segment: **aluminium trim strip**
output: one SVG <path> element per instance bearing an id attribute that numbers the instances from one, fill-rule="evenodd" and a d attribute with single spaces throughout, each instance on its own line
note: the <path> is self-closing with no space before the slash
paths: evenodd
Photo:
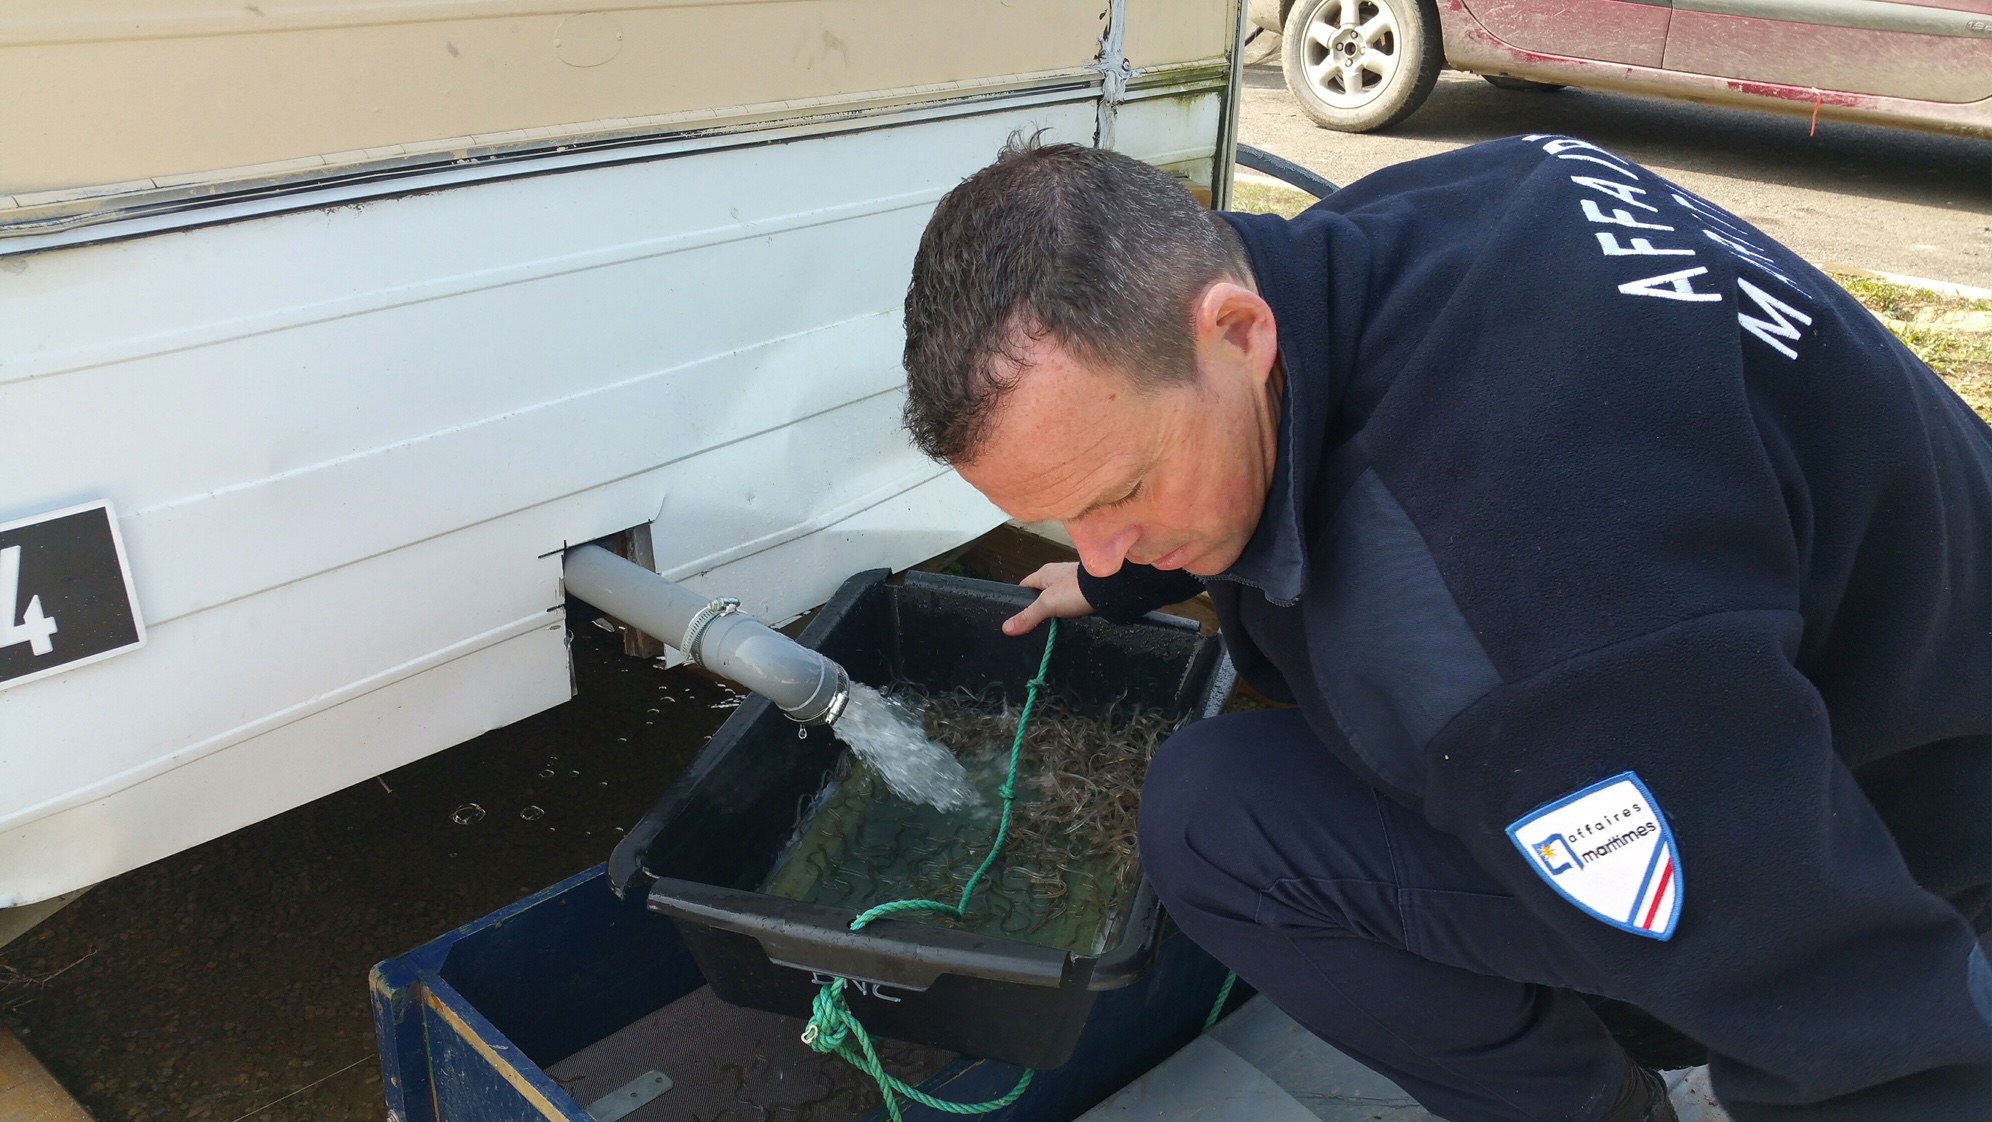
<path id="1" fill-rule="evenodd" d="M 810 98 L 623 118 L 613 118 L 389 144 L 362 149 L 119 182 L 0 196 L 8 220 L 0 230 L 84 215 L 131 197 L 196 200 L 289 184 L 327 182 L 357 175 L 395 172 L 494 159 L 633 144 L 692 135 L 716 135 L 866 113 L 889 113 L 895 110 L 1091 82 L 1093 75 L 1084 67 L 1026 74 L 886 89 L 850 96 Z"/>
<path id="2" fill-rule="evenodd" d="M 1865 30 L 1982 39 L 1992 38 L 1992 15 L 1881 0 L 1671 0 L 1674 10 L 1803 24 Z"/>
<path id="3" fill-rule="evenodd" d="M 776 127 L 744 126 L 617 140 L 594 145 L 571 142 L 554 147 L 460 159 L 446 153 L 414 165 L 347 169 L 350 178 L 328 184 L 324 171 L 234 192 L 219 191 L 191 198 L 179 191 L 164 199 L 156 192 L 135 193 L 124 206 L 49 218 L 42 223 L 0 222 L 0 257 L 228 222 L 395 195 L 438 190 L 482 182 L 638 162 L 801 139 L 852 133 L 923 122 L 977 116 L 1097 98 L 1097 78 L 1088 74 L 1048 88 L 977 95 L 935 103 L 878 111 L 858 110 L 827 114 Z"/>
<path id="4" fill-rule="evenodd" d="M 1231 68 L 1228 56 L 1214 56 L 1209 58 L 1185 62 L 1161 64 L 1139 68 L 1130 76 L 1127 93 L 1131 97 L 1155 87 L 1179 88 L 1220 86 L 1228 80 Z"/>
<path id="5" fill-rule="evenodd" d="M 24 196 L 0 196 L 0 256 L 344 202 L 388 194 L 678 154 L 656 149 L 676 142 L 684 153 L 845 132 L 1089 98 L 1103 79 L 1094 66 L 1033 74 L 1026 85 L 1010 80 L 985 80 L 875 92 L 858 102 L 846 100 L 815 116 L 780 118 L 778 112 L 832 104 L 827 98 L 777 107 L 747 107 L 748 120 L 698 128 L 717 115 L 707 111 L 658 118 L 682 127 L 641 129 L 604 121 L 556 135 L 513 140 L 527 131 L 433 142 L 418 152 L 391 144 L 394 154 L 298 168 L 293 160 L 282 171 L 242 168 L 201 179 L 175 176 L 175 182 L 148 180 Z M 1130 102 L 1220 87 L 1229 76 L 1223 59 L 1165 64 L 1133 73 L 1119 101 Z M 52 235 L 81 228 L 226 208 L 203 221 L 151 224 L 142 229 L 82 239 Z M 283 205 L 281 196 L 322 191 L 338 194 Z M 908 105 L 906 98 L 953 90 L 955 97 Z M 545 168 L 542 160 L 568 156 L 561 167 Z M 421 182 L 390 188 L 384 184 L 419 177 Z"/>

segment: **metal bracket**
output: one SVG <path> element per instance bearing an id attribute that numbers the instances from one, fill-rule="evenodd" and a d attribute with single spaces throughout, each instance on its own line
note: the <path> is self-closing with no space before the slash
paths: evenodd
<path id="1" fill-rule="evenodd" d="M 741 605 L 737 598 L 721 597 L 709 602 L 688 621 L 684 637 L 679 649 L 688 659 L 701 666 L 706 665 L 699 652 L 698 645 L 707 627 L 717 619 L 736 613 Z"/>
<path id="2" fill-rule="evenodd" d="M 615 1122 L 648 1103 L 673 1087 L 673 1081 L 661 1072 L 653 1069 L 588 1105 L 585 1111 L 594 1122 Z"/>

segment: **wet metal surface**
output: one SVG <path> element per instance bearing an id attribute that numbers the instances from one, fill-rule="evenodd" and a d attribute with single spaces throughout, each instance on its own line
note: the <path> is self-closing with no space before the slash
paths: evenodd
<path id="1" fill-rule="evenodd" d="M 652 1068 L 616 1090 L 588 1104 L 587 1113 L 596 1122 L 615 1122 L 654 1100 L 675 1085 L 671 1078 Z"/>

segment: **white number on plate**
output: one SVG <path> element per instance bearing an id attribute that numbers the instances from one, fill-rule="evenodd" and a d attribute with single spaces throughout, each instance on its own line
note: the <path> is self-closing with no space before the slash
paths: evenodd
<path id="1" fill-rule="evenodd" d="M 53 652 L 51 637 L 58 629 L 56 619 L 44 615 L 38 595 L 32 596 L 19 623 L 15 622 L 19 594 L 20 546 L 0 547 L 0 649 L 27 642 L 33 655 L 47 655 Z"/>

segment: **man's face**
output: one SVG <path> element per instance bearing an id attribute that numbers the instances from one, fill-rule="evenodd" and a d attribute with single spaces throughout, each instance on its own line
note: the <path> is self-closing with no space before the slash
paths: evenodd
<path id="1" fill-rule="evenodd" d="M 1052 339 L 1038 339 L 1025 348 L 1015 387 L 997 404 L 991 427 L 972 460 L 955 465 L 962 476 L 1005 512 L 1021 521 L 1059 520 L 1070 535 L 1089 573 L 1110 576 L 1125 560 L 1208 576 L 1224 572 L 1237 560 L 1257 526 L 1272 474 L 1277 442 L 1276 332 L 1270 308 L 1249 288 L 1222 282 L 1211 287 L 1191 310 L 1200 377 L 1193 383 L 1140 390 L 1117 370 L 1085 363 Z"/>

